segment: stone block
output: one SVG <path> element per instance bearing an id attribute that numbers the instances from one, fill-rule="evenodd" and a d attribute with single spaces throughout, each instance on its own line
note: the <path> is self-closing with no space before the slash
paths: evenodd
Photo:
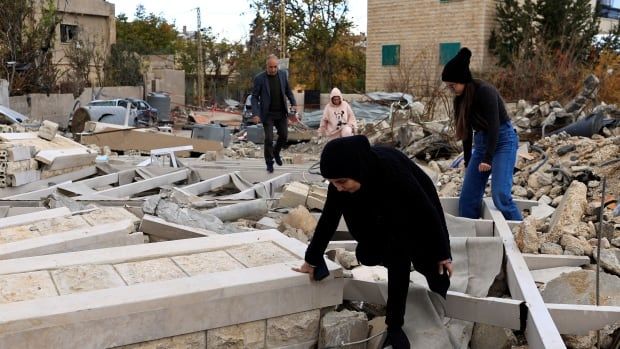
<path id="1" fill-rule="evenodd" d="M 181 335 L 159 339 L 145 342 L 121 346 L 113 349 L 204 349 L 207 345 L 207 339 L 204 331 L 197 332 Z"/>
<path id="2" fill-rule="evenodd" d="M 182 256 L 178 256 L 172 257 L 172 260 L 186 273 L 191 276 L 197 275 L 203 273 L 208 273 L 233 270 L 245 268 L 245 266 L 223 251 L 214 251 L 212 252 L 206 252 Z"/>
<path id="3" fill-rule="evenodd" d="M 287 346 L 291 346 L 297 344 L 308 343 L 307 349 L 313 347 L 318 338 L 319 332 L 320 311 L 318 309 L 309 311 L 273 318 L 267 320 L 267 333 L 266 338 L 267 348 L 277 348 Z"/>
<path id="4" fill-rule="evenodd" d="M 317 220 L 308 210 L 305 206 L 300 205 L 292 210 L 286 215 L 282 219 L 282 223 L 285 223 L 296 229 L 300 229 L 307 235 L 311 235 L 313 234 L 317 224 Z"/>
<path id="5" fill-rule="evenodd" d="M 273 243 L 269 242 L 258 242 L 260 243 L 248 244 L 231 248 L 227 250 L 230 255 L 247 267 L 255 267 L 270 264 L 295 261 L 299 258 L 292 255 L 292 254 Z"/>
<path id="6" fill-rule="evenodd" d="M 125 286 L 126 284 L 120 276 L 114 269 L 113 265 L 81 265 L 57 269 L 51 272 L 52 277 L 61 295 L 68 294 Z"/>
<path id="7" fill-rule="evenodd" d="M 322 348 L 341 345 L 342 343 L 346 343 L 363 340 L 367 338 L 369 331 L 368 319 L 365 313 L 344 310 L 339 312 L 330 312 L 324 315 L 321 319 L 319 341 L 319 347 Z M 349 346 L 349 348 L 358 349 L 366 349 L 366 343 L 357 345 Z"/>
<path id="8" fill-rule="evenodd" d="M 538 253 L 541 243 L 540 233 L 537 232 L 537 223 L 535 217 L 531 216 L 527 216 L 518 228 L 515 234 L 515 241 L 517 245 L 522 253 Z"/>
<path id="9" fill-rule="evenodd" d="M 308 196 L 310 190 L 309 186 L 298 182 L 293 182 L 288 185 L 284 191 L 282 196 L 279 200 L 278 205 L 281 207 L 295 207 L 306 204 L 306 199 Z"/>
<path id="10" fill-rule="evenodd" d="M 206 349 L 219 349 L 223 348 L 230 349 L 260 349 L 265 348 L 266 330 L 266 320 L 252 322 L 212 329 L 207 331 L 207 336 Z"/>
<path id="11" fill-rule="evenodd" d="M 513 346 L 518 344 L 518 340 L 511 330 L 484 324 L 476 323 L 474 326 L 472 336 L 470 343 L 470 349 L 511 349 Z"/>
<path id="12" fill-rule="evenodd" d="M 0 275 L 0 304 L 7 303 L 16 302 L 47 297 L 57 296 L 57 292 L 51 277 L 47 271 L 35 271 L 33 272 L 16 274 Z"/>
<path id="13" fill-rule="evenodd" d="M 38 132 L 38 137 L 51 141 L 56 135 L 59 125 L 56 123 L 52 122 L 48 120 L 44 120 Z"/>
<path id="14" fill-rule="evenodd" d="M 160 258 L 158 259 L 152 259 L 144 261 L 117 264 L 114 266 L 118 271 L 122 277 L 129 285 L 157 281 L 167 280 L 185 277 L 187 275 L 169 258 Z"/>
<path id="15" fill-rule="evenodd" d="M 562 231 L 565 228 L 570 229 L 571 226 L 576 226 L 576 224 L 580 222 L 585 210 L 587 203 L 586 195 L 587 189 L 583 183 L 577 181 L 573 181 L 565 193 L 552 217 L 550 225 L 549 232 L 546 236 L 547 241 L 557 243 L 563 234 Z"/>

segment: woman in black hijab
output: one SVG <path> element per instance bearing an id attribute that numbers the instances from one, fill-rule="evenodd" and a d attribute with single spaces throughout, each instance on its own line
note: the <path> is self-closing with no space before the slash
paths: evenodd
<path id="1" fill-rule="evenodd" d="M 388 327 L 388 340 L 394 349 L 409 348 L 409 342 L 402 328 L 409 285 L 410 266 L 412 262 L 415 269 L 426 277 L 431 290 L 445 298 L 452 270 L 449 237 L 440 201 L 431 179 L 414 163 L 400 151 L 390 148 L 378 146 L 371 147 L 367 138 L 361 135 L 336 139 L 327 143 L 321 155 L 320 167 L 322 176 L 330 181 L 325 206 L 305 255 L 305 263 L 297 271 L 310 274 L 311 279 L 320 280 L 329 275 L 323 256 L 325 250 L 343 215 L 350 233 L 357 240 L 356 257 L 363 265 L 384 265 L 388 270 L 388 294 L 386 323 Z"/>

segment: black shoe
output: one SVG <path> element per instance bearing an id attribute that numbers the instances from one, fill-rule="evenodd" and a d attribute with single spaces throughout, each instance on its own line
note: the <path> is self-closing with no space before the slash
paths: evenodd
<path id="1" fill-rule="evenodd" d="M 280 156 L 280 154 L 274 154 L 274 158 L 275 162 L 278 166 L 282 166 L 283 164 L 282 160 Z"/>
<path id="2" fill-rule="evenodd" d="M 273 173 L 274 172 L 273 161 L 271 161 L 266 163 L 267 168 L 266 168 L 269 173 Z"/>

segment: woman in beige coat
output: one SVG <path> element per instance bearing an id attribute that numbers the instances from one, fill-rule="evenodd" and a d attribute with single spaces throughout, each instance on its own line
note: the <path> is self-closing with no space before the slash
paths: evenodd
<path id="1" fill-rule="evenodd" d="M 330 94 L 330 101 L 325 107 L 318 132 L 322 136 L 328 137 L 330 140 L 336 138 L 350 136 L 355 134 L 357 125 L 355 116 L 349 104 L 343 100 L 341 91 L 337 88 L 333 88 Z"/>

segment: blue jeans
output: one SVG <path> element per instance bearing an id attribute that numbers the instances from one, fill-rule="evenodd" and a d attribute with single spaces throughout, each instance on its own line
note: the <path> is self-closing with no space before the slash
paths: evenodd
<path id="1" fill-rule="evenodd" d="M 477 131 L 474 135 L 474 149 L 465 174 L 464 181 L 459 201 L 459 216 L 476 219 L 481 216 L 481 204 L 488 178 L 492 173 L 491 182 L 491 189 L 493 202 L 507 220 L 522 220 L 522 216 L 512 199 L 511 191 L 513 180 L 513 173 L 518 145 L 518 137 L 510 122 L 506 122 L 500 125 L 496 149 L 492 159 L 491 171 L 481 172 L 477 168 L 484 158 L 486 150 L 488 137 L 486 131 Z"/>

